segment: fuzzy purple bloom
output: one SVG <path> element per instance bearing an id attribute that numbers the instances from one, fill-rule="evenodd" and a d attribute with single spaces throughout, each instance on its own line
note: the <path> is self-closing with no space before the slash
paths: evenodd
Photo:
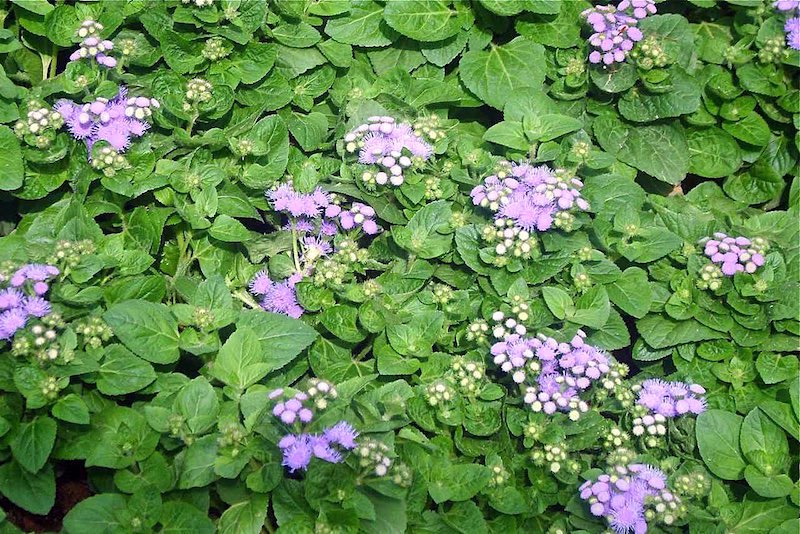
<path id="1" fill-rule="evenodd" d="M 531 233 L 548 231 L 556 222 L 557 214 L 563 212 L 584 211 L 589 209 L 588 203 L 581 195 L 582 182 L 576 178 L 568 177 L 543 165 L 536 167 L 526 162 L 511 165 L 510 176 L 500 178 L 494 175 L 487 177 L 483 183 L 473 188 L 470 195 L 474 204 L 486 208 L 495 213 L 495 218 L 498 227 L 504 227 L 509 220 L 516 229 Z"/>
<path id="2" fill-rule="evenodd" d="M 668 382 L 658 379 L 650 379 L 643 382 L 638 395 L 637 404 L 644 406 L 653 414 L 657 413 L 668 418 L 677 417 L 689 413 L 698 415 L 706 410 L 707 405 L 704 397 L 705 389 L 697 384 L 688 384 L 680 382 Z"/>
<path id="3" fill-rule="evenodd" d="M 293 318 L 298 318 L 302 315 L 304 310 L 298 303 L 294 284 L 289 281 L 275 282 L 270 279 L 268 273 L 262 271 L 255 276 L 249 285 L 251 293 L 262 298 L 260 303 L 263 309 L 270 312 L 283 314 Z"/>
<path id="4" fill-rule="evenodd" d="M 636 26 L 640 20 L 658 12 L 654 0 L 623 0 L 616 6 L 610 5 L 593 7 L 580 13 L 595 32 L 589 37 L 588 42 L 594 49 L 589 56 L 589 61 L 594 64 L 602 63 L 606 65 L 623 62 L 636 43 L 642 40 L 644 36 L 640 29 Z"/>

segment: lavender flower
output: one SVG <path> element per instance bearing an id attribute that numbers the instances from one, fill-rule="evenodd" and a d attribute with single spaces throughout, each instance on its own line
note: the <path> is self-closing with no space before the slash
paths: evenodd
<path id="1" fill-rule="evenodd" d="M 51 313 L 51 304 L 42 297 L 49 289 L 49 281 L 60 273 L 59 269 L 53 265 L 35 264 L 26 264 L 7 276 L 0 275 L 0 340 L 7 340 L 12 338 L 17 331 L 25 327 L 30 318 L 42 318 Z"/>
<path id="2" fill-rule="evenodd" d="M 636 26 L 641 19 L 657 12 L 654 0 L 623 0 L 616 6 L 610 5 L 598 6 L 585 10 L 581 14 L 592 27 L 594 32 L 589 38 L 589 44 L 596 49 L 589 54 L 589 61 L 595 64 L 602 63 L 606 65 L 623 62 L 636 43 L 643 39 L 643 35 L 640 29 Z"/>
<path id="3" fill-rule="evenodd" d="M 786 39 L 787 45 L 794 50 L 800 50 L 800 17 L 792 17 L 785 22 L 784 29 L 786 33 Z"/>
<path id="4" fill-rule="evenodd" d="M 715 264 L 719 265 L 723 274 L 727 276 L 732 276 L 739 272 L 753 273 L 765 263 L 764 255 L 769 245 L 763 238 L 756 238 L 750 239 L 743 236 L 735 237 L 730 237 L 723 233 L 717 231 L 712 238 L 705 238 L 700 242 L 704 247 L 704 254 Z"/>
<path id="5" fill-rule="evenodd" d="M 654 500 L 669 502 L 677 500 L 676 496 L 666 489 L 666 475 L 657 468 L 642 464 L 631 464 L 626 467 L 617 465 L 611 472 L 599 475 L 595 481 L 586 481 L 579 488 L 580 498 L 589 504 L 591 514 L 598 517 L 605 517 L 616 534 L 645 534 L 648 527 L 645 517 L 645 509 L 648 503 Z"/>
<path id="6" fill-rule="evenodd" d="M 377 233 L 379 229 L 375 221 L 375 210 L 371 207 L 362 203 L 354 202 L 349 210 L 340 211 L 338 215 L 340 224 L 343 229 L 348 230 L 360 227 L 367 235 L 373 235 Z"/>
<path id="7" fill-rule="evenodd" d="M 261 305 L 263 309 L 270 312 L 283 314 L 293 318 L 298 318 L 302 315 L 304 311 L 297 301 L 295 286 L 295 282 L 288 280 L 281 282 L 272 281 L 267 272 L 261 271 L 252 279 L 249 285 L 250 292 L 257 296 L 261 297 Z"/>
<path id="8" fill-rule="evenodd" d="M 79 48 L 70 55 L 70 61 L 77 61 L 83 59 L 95 60 L 98 64 L 109 68 L 114 68 L 117 64 L 117 60 L 107 54 L 114 46 L 112 41 L 101 39 L 98 34 L 103 30 L 103 25 L 93 20 L 85 20 L 76 33 L 76 37 L 81 39 Z"/>
<path id="9" fill-rule="evenodd" d="M 124 87 L 120 87 L 119 93 L 112 99 L 99 98 L 91 103 L 79 104 L 66 99 L 58 101 L 55 106 L 55 110 L 63 117 L 71 134 L 77 139 L 85 142 L 91 159 L 92 146 L 99 141 L 106 141 L 116 152 L 122 152 L 130 146 L 132 138 L 142 136 L 150 127 L 149 123 L 138 118 L 139 114 L 148 116 L 152 113 L 151 108 L 159 108 L 158 100 L 141 97 L 133 98 L 135 104 L 129 104 L 130 99 L 126 98 L 128 90 Z M 139 107 L 135 103 L 141 98 L 148 101 L 148 106 Z M 148 114 L 142 110 L 148 109 Z"/>
<path id="10" fill-rule="evenodd" d="M 778 11 L 787 12 L 795 11 L 800 10 L 800 0 L 777 0 L 772 4 Z"/>
<path id="11" fill-rule="evenodd" d="M 414 165 L 415 159 L 419 163 L 426 161 L 433 155 L 433 147 L 422 138 L 420 133 L 416 132 L 410 124 L 397 122 L 392 116 L 374 116 L 368 118 L 366 123 L 360 125 L 344 136 L 345 149 L 349 154 L 358 151 L 358 163 L 376 167 L 376 172 L 366 171 L 361 176 L 368 186 L 391 184 L 397 186 L 404 184 L 404 171 Z"/>
<path id="12" fill-rule="evenodd" d="M 524 393 L 523 401 L 535 412 L 543 412 L 550 415 L 558 411 L 568 413 L 571 420 L 577 420 L 581 413 L 588 411 L 588 405 L 579 395 L 609 373 L 611 361 L 603 351 L 584 342 L 585 334 L 579 330 L 569 343 L 560 343 L 554 339 L 540 334 L 534 338 L 525 336 L 525 328 L 512 318 L 506 318 L 502 312 L 495 312 L 492 318 L 500 324 L 493 329 L 493 335 L 501 340 L 492 345 L 490 350 L 495 364 L 499 365 L 501 370 L 509 374 L 514 382 L 522 386 Z"/>
<path id="13" fill-rule="evenodd" d="M 637 404 L 646 407 L 651 413 L 661 415 L 667 418 L 672 418 L 689 413 L 697 415 L 705 411 L 707 406 L 704 396 L 706 390 L 698 384 L 688 384 L 681 382 L 667 382 L 657 379 L 648 379 L 636 388 L 638 392 Z"/>

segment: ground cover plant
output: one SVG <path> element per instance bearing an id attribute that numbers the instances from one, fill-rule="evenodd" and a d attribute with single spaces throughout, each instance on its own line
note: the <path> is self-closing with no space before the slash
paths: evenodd
<path id="1" fill-rule="evenodd" d="M 800 185 L 798 181 L 800 30 L 798 0 L 624 0 L 608 4 L 574 0 L 124 0 L 99 2 L 0 0 L 0 460 L 0 532 L 61 531 L 68 533 L 301 533 L 794 533 L 800 528 L 798 342 L 800 334 Z"/>

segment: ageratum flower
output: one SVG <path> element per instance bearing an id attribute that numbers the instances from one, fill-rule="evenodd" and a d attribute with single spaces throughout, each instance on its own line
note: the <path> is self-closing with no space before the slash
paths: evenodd
<path id="1" fill-rule="evenodd" d="M 787 46 L 795 50 L 800 50 L 800 17 L 792 17 L 786 21 L 784 28 L 786 35 Z"/>
<path id="2" fill-rule="evenodd" d="M 117 60 L 107 54 L 114 46 L 112 41 L 99 38 L 99 33 L 104 29 L 103 25 L 91 19 L 82 22 L 75 35 L 79 39 L 81 40 L 79 48 L 70 55 L 70 61 L 78 61 L 82 59 L 88 59 L 96 61 L 100 65 L 109 68 L 114 68 L 117 64 Z"/>
<path id="3" fill-rule="evenodd" d="M 495 175 L 487 177 L 484 183 L 473 188 L 470 194 L 475 205 L 487 208 L 495 212 L 496 226 L 504 226 L 510 224 L 519 229 L 529 232 L 540 232 L 549 230 L 553 225 L 559 213 L 576 209 L 585 211 L 589 209 L 589 203 L 581 196 L 580 189 L 584 186 L 581 181 L 561 171 L 554 171 L 545 165 L 533 166 L 527 162 L 511 163 L 509 176 L 500 177 Z"/>
<path id="4" fill-rule="evenodd" d="M 643 34 L 637 26 L 639 20 L 657 12 L 654 0 L 623 0 L 616 6 L 610 5 L 593 7 L 582 12 L 582 15 L 594 30 L 588 41 L 591 46 L 595 48 L 589 55 L 589 62 L 596 64 L 601 63 L 608 65 L 624 62 L 635 43 L 643 40 Z"/>
<path id="5" fill-rule="evenodd" d="M 361 177 L 369 186 L 391 184 L 398 187 L 404 183 L 404 171 L 418 162 L 427 161 L 433 154 L 433 147 L 422 138 L 422 133 L 418 132 L 408 123 L 399 123 L 391 116 L 374 116 L 368 118 L 366 123 L 360 125 L 344 136 L 345 149 L 349 154 L 358 151 L 358 163 L 377 167 L 377 172 L 365 171 Z"/>
<path id="6" fill-rule="evenodd" d="M 249 288 L 251 293 L 261 298 L 260 304 L 263 309 L 267 311 L 286 315 L 293 318 L 300 318 L 305 310 L 298 304 L 295 287 L 296 280 L 288 279 L 280 282 L 276 282 L 271 279 L 267 271 L 261 271 L 250 281 Z"/>
<path id="7" fill-rule="evenodd" d="M 12 338 L 18 330 L 24 328 L 30 318 L 41 318 L 50 314 L 52 310 L 49 302 L 43 297 L 49 289 L 48 281 L 61 273 L 56 266 L 40 264 L 28 264 L 19 268 L 7 277 L 0 274 L 0 319 L 0 340 L 7 340 Z"/>
<path id="8" fill-rule="evenodd" d="M 638 388 L 638 395 L 637 404 L 644 406 L 649 409 L 651 413 L 661 415 L 667 418 L 671 418 L 691 413 L 697 415 L 705 411 L 707 406 L 704 396 L 706 390 L 698 384 L 689 384 L 681 382 L 668 382 L 658 379 L 650 379 L 644 381 Z"/>
<path id="9" fill-rule="evenodd" d="M 58 101 L 54 109 L 62 116 L 67 125 L 69 131 L 74 138 L 85 142 L 91 159 L 93 145 L 100 141 L 106 141 L 116 152 L 122 152 L 130 146 L 132 138 L 141 137 L 151 126 L 144 119 L 152 114 L 151 108 L 157 109 L 160 105 L 157 100 L 143 97 L 127 98 L 127 89 L 121 86 L 117 95 L 112 99 L 99 98 L 91 103 L 80 104 L 64 99 Z"/>
<path id="10" fill-rule="evenodd" d="M 648 503 L 654 500 L 668 502 L 674 502 L 679 499 L 666 488 L 666 475 L 657 468 L 642 464 L 631 464 L 626 467 L 618 466 L 610 472 L 599 475 L 595 481 L 586 481 L 580 487 L 580 498 L 589 504 L 591 515 L 605 518 L 613 530 L 618 534 L 645 534 L 648 529 L 645 510 Z"/>
<path id="11" fill-rule="evenodd" d="M 765 261 L 764 255 L 768 247 L 767 241 L 762 238 L 756 238 L 750 239 L 744 236 L 730 237 L 721 232 L 716 232 L 713 237 L 701 240 L 700 244 L 704 246 L 704 254 L 715 264 L 719 265 L 723 274 L 727 276 L 732 276 L 738 272 L 754 273 L 760 267 L 764 265 Z"/>

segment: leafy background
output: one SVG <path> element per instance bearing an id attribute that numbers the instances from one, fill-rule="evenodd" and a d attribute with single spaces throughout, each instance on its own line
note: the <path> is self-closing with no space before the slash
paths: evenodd
<path id="1" fill-rule="evenodd" d="M 97 351 L 72 338 L 75 359 L 68 365 L 44 367 L 0 351 L 0 490 L 7 516 L 0 529 L 15 533 L 21 512 L 51 516 L 50 529 L 70 532 L 330 532 L 484 532 L 603 531 L 574 498 L 579 477 L 555 476 L 529 462 L 509 384 L 494 385 L 438 414 L 424 403 L 424 386 L 444 374 L 454 354 L 484 357 L 486 350 L 464 341 L 465 326 L 518 294 L 532 305 L 531 328 L 567 334 L 582 326 L 592 343 L 613 352 L 641 377 L 680 377 L 705 385 L 711 409 L 691 427 L 670 431 L 674 439 L 656 460 L 677 466 L 704 466 L 715 476 L 710 494 L 674 532 L 796 533 L 800 488 L 797 481 L 798 419 L 798 202 L 798 53 L 763 62 L 758 53 L 770 39 L 783 39 L 782 20 L 766 1 L 665 1 L 640 27 L 658 39 L 672 61 L 660 81 L 630 62 L 617 69 L 588 68 L 580 12 L 591 4 L 578 0 L 222 0 L 204 8 L 175 1 L 126 0 L 90 3 L 2 0 L 0 45 L 0 259 L 46 261 L 58 241 L 91 241 L 93 248 L 54 286 L 53 296 L 70 325 L 88 316 L 101 317 L 115 337 Z M 373 264 L 342 287 L 300 291 L 308 313 L 299 321 L 249 308 L 246 285 L 265 265 L 277 279 L 286 275 L 289 238 L 262 192 L 289 177 L 306 190 L 317 184 L 373 204 L 386 231 L 368 245 Z M 541 255 L 514 271 L 492 267 L 480 260 L 478 230 L 486 218 L 472 209 L 467 192 L 492 170 L 497 156 L 577 169 L 592 207 L 573 232 L 541 235 Z M 284 476 L 274 444 L 278 431 L 264 414 L 266 392 L 311 375 L 337 383 L 343 400 L 337 414 L 387 443 L 415 475 L 409 490 L 380 483 L 362 484 L 348 466 L 314 465 L 303 479 Z M 113 95 L 120 83 L 163 103 L 154 128 L 126 153 L 132 167 L 106 177 L 86 164 L 85 148 L 61 131 L 47 150 L 21 144 L 11 129 L 31 99 L 89 99 Z M 440 179 L 441 198 L 430 203 L 417 182 L 373 195 L 356 185 L 336 143 L 350 127 L 376 112 L 413 119 L 437 114 L 447 132 L 427 173 Z M 766 237 L 772 246 L 766 267 L 753 277 L 738 278 L 718 296 L 696 288 L 697 240 L 715 231 Z M 109 37 L 136 43 L 122 67 L 107 77 L 85 63 L 64 63 L 80 21 L 98 19 Z M 186 81 L 199 75 L 214 84 L 213 99 L 194 125 L 181 106 Z M 573 449 L 588 470 L 599 429 L 584 423 L 566 426 Z M 76 469 L 94 495 L 69 511 L 56 498 Z M 231 420 L 247 432 L 244 456 L 235 458 L 217 440 Z M 231 54 L 211 63 L 200 52 L 209 38 L 222 37 Z M 430 281 L 452 286 L 456 300 L 441 306 L 431 300 Z M 490 466 L 499 461 L 512 476 L 502 491 L 489 487 Z M 59 379 L 58 399 L 43 398 L 36 385 L 49 375 Z M 378 280 L 383 293 L 370 299 L 356 289 L 365 276 Z M 186 439 L 175 439 L 167 429 L 174 414 L 187 422 Z M 211 310 L 213 321 L 200 327 L 191 322 L 196 308 Z M 580 272 L 593 282 L 584 292 L 574 282 Z M 595 250 L 587 261 L 574 254 L 585 245 Z M 255 147 L 247 156 L 236 152 L 244 139 Z M 588 154 L 576 154 L 575 143 L 589 143 Z M 466 217 L 466 225 L 451 225 L 454 213 Z"/>

